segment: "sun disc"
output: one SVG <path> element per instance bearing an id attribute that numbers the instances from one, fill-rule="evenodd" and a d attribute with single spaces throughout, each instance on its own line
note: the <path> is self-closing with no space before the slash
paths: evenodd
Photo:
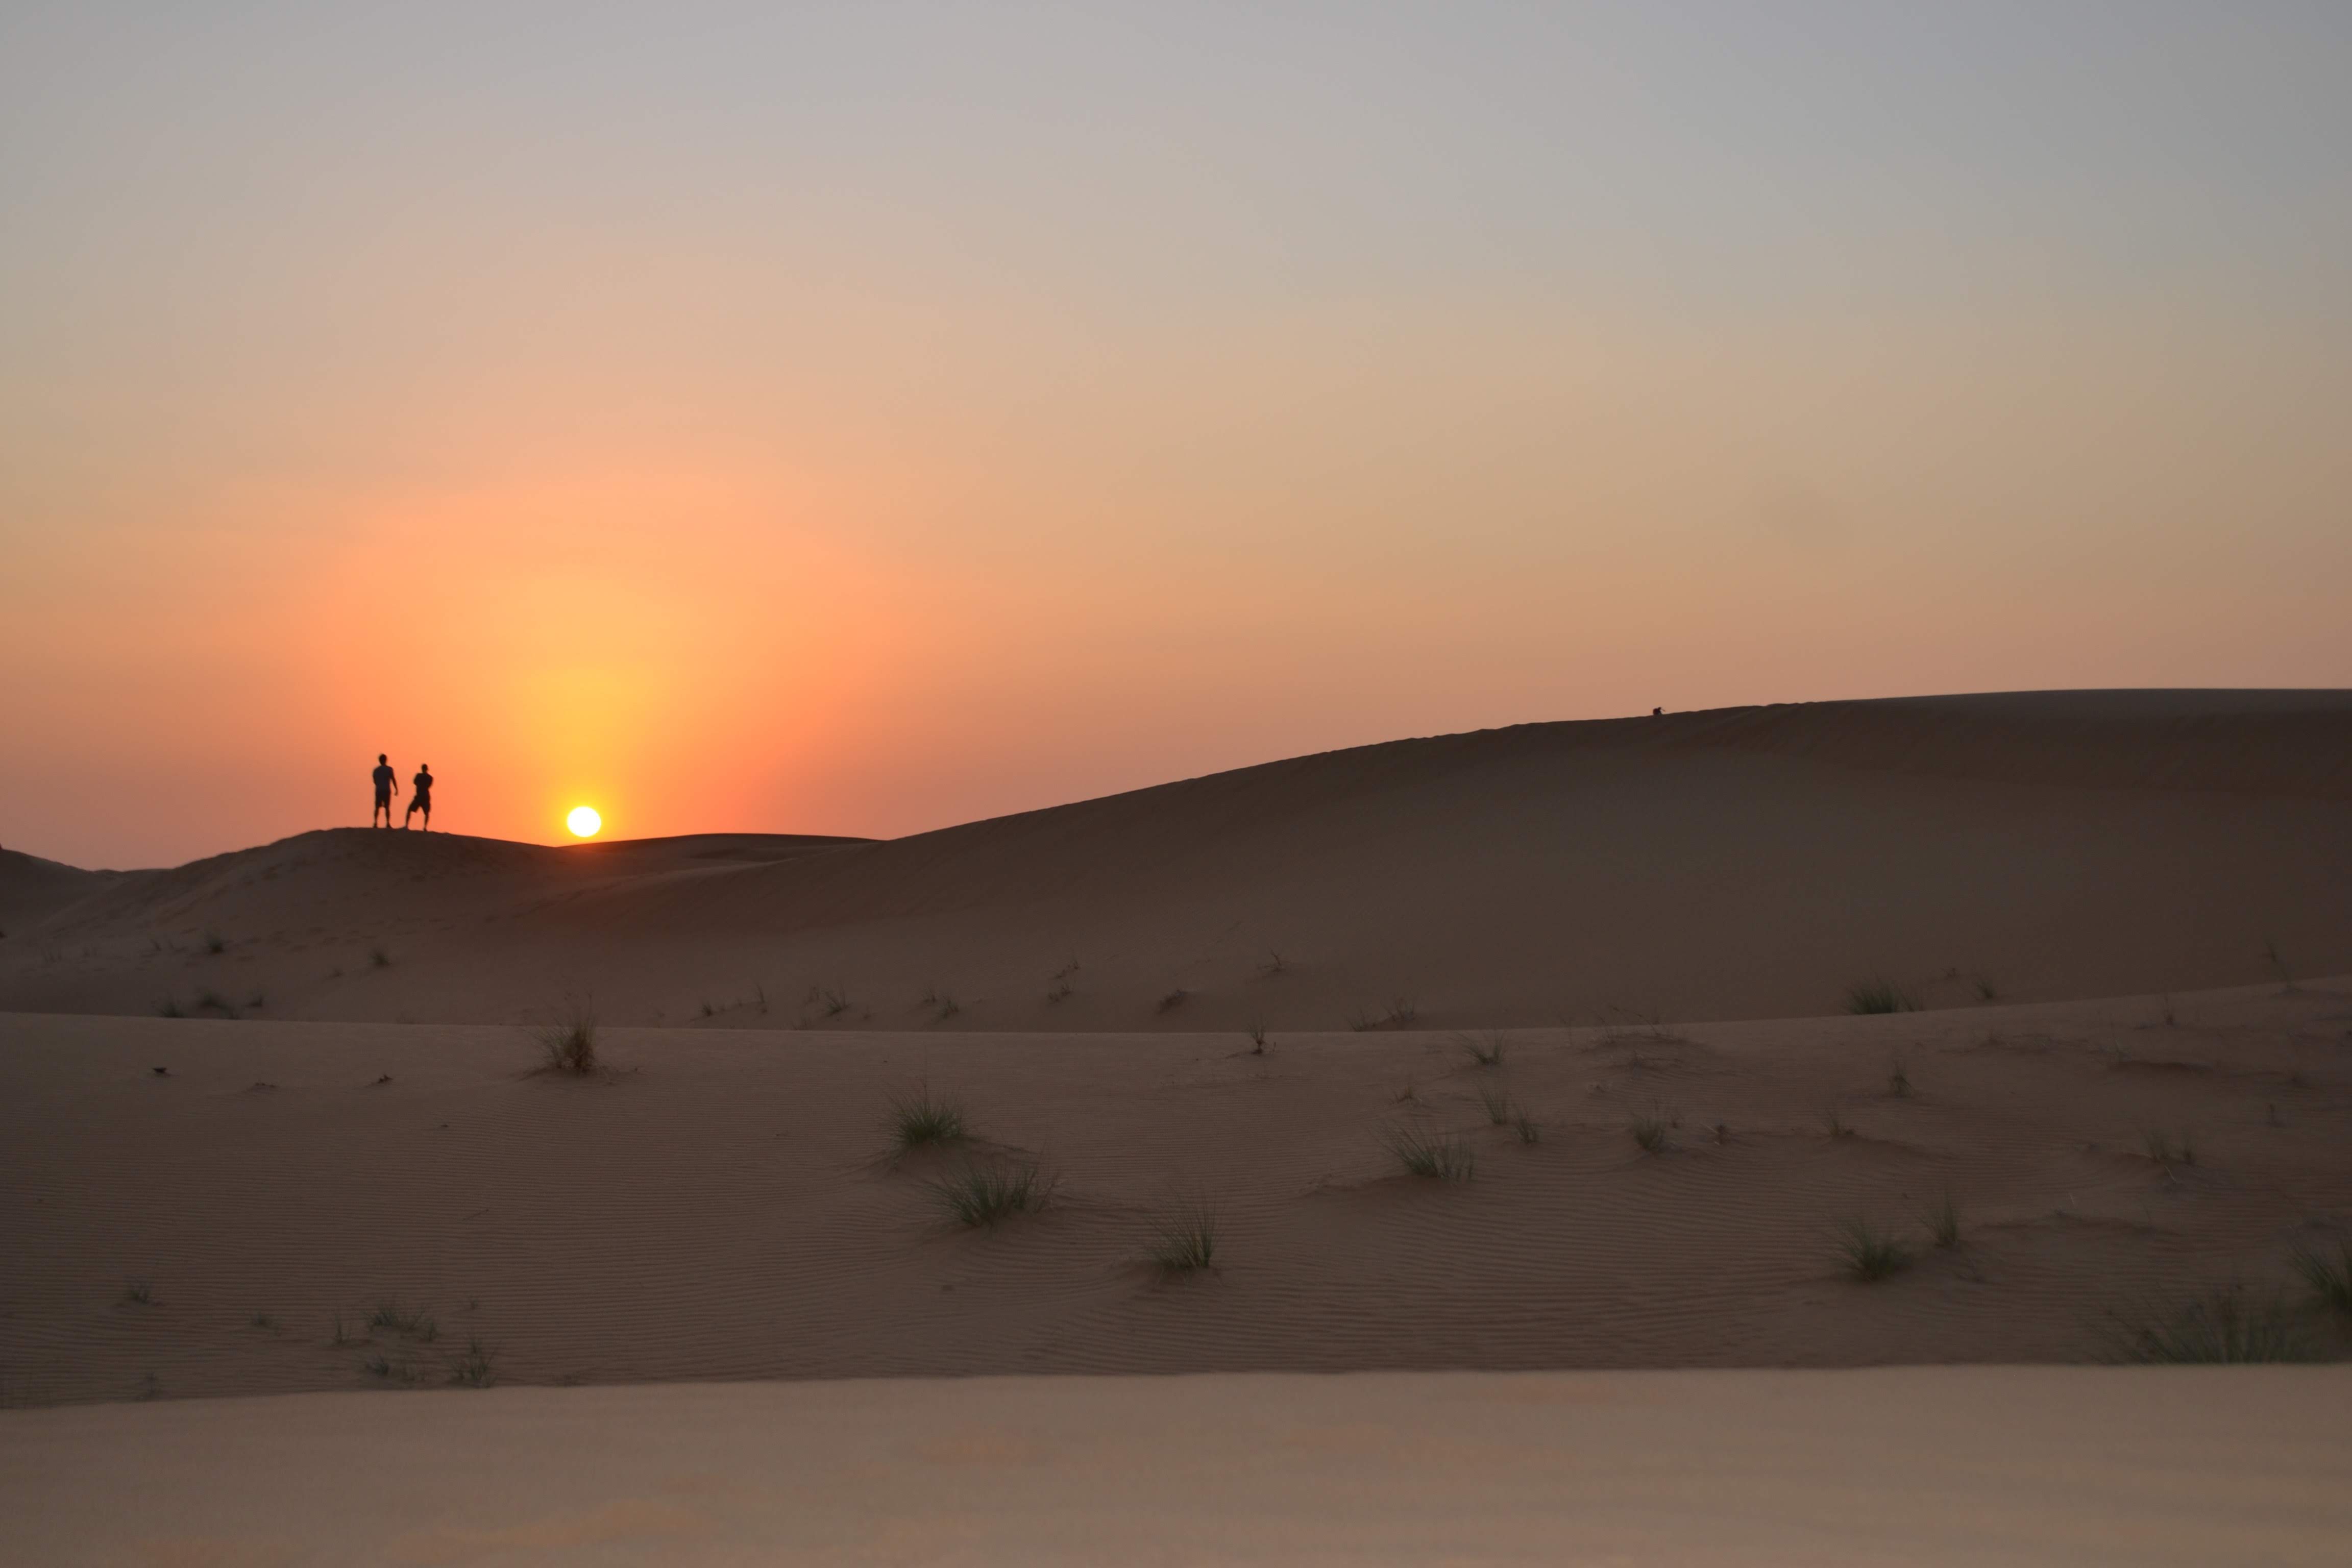
<path id="1" fill-rule="evenodd" d="M 602 824 L 601 815 L 591 806 L 582 805 L 574 808 L 569 813 L 566 820 L 569 829 L 575 837 L 585 838 L 593 837 L 600 830 Z"/>

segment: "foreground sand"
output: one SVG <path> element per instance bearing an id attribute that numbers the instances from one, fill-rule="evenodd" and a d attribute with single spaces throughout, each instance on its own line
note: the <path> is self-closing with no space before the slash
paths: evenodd
<path id="1" fill-rule="evenodd" d="M 2352 1234 L 2352 986 L 2342 981 L 2173 997 L 1689 1027 L 1276 1036 L 1263 1057 L 1242 1036 L 911 1035 L 613 1030 L 605 1072 L 585 1081 L 533 1073 L 534 1045 L 517 1028 L 0 1016 L 0 1219 L 12 1265 L 0 1294 L 0 1403 L 14 1405 L 446 1384 L 478 1342 L 500 1384 L 978 1373 L 2079 1362 L 2101 1356 L 2116 1313 L 2166 1309 L 2222 1285 L 2289 1290 L 2294 1250 Z M 921 1081 L 967 1109 L 982 1162 L 1036 1162 L 1059 1181 L 1049 1207 L 984 1231 L 949 1225 L 929 1189 L 954 1159 L 889 1156 L 889 1099 Z M 1219 1214 L 1217 1270 L 1168 1279 L 1145 1262 L 1156 1226 L 1197 1202 Z M 1832 1228 L 1860 1216 L 1918 1251 L 1916 1267 L 1874 1285 L 1842 1276 Z M 1410 1177 L 1381 1141 L 1395 1128 L 1459 1142 L 1476 1164 L 1467 1183 Z M 1948 1192 L 1961 1210 L 1964 1246 L 1930 1248 L 1922 1211 Z M 1632 1128 L 1654 1116 L 1667 1151 L 1645 1154 Z"/>
<path id="2" fill-rule="evenodd" d="M 70 1565 L 420 1565 L 865 1563 L 881 1564 L 1517 1563 L 1703 1565 L 2339 1564 L 2352 1557 L 2352 1368 L 1983 1368 L 1871 1371 L 1266 1375 L 773 1384 L 252 1399 L 0 1413 L 0 1563 Z"/>

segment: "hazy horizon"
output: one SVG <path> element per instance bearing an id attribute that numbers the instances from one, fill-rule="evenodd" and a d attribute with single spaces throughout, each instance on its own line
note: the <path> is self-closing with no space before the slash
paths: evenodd
<path id="1" fill-rule="evenodd" d="M 374 754 L 438 774 L 436 829 L 551 841 L 583 801 L 617 838 L 719 830 L 890 836 L 1329 748 L 1508 723 L 1783 700 L 2084 687 L 2349 687 L 2352 275 L 2352 15 L 2282 4 L 1987 5 L 1943 16 L 1816 3 L 1782 8 L 1501 5 L 591 7 L 17 5 L 0 24 L 0 845 L 80 865 L 158 865 L 363 818 Z"/>

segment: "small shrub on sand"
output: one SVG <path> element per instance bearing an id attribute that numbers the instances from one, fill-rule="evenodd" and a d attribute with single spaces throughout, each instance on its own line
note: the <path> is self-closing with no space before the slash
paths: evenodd
<path id="1" fill-rule="evenodd" d="M 1491 1032 L 1482 1037 L 1465 1036 L 1457 1037 L 1456 1043 L 1466 1052 L 1475 1066 L 1488 1068 L 1498 1068 L 1504 1061 L 1507 1043 L 1499 1033 Z"/>
<path id="2" fill-rule="evenodd" d="M 1468 1181 L 1475 1175 L 1475 1153 L 1459 1138 L 1423 1132 L 1410 1127 L 1391 1127 L 1382 1136 L 1382 1142 L 1408 1173 L 1417 1177 L 1433 1180 Z"/>
<path id="3" fill-rule="evenodd" d="M 219 955 L 225 952 L 227 944 L 226 939 L 217 932 L 207 931 L 203 937 L 203 949 L 208 955 Z"/>
<path id="4" fill-rule="evenodd" d="M 969 1136 L 964 1113 L 959 1102 L 950 1098 L 934 1095 L 925 1084 L 892 1098 L 890 1128 L 896 1149 L 901 1152 L 962 1143 Z"/>
<path id="5" fill-rule="evenodd" d="M 1628 1130 L 1638 1146 L 1647 1154 L 1662 1154 L 1671 1148 L 1668 1124 L 1664 1119 L 1654 1115 L 1645 1115 L 1634 1119 Z"/>
<path id="6" fill-rule="evenodd" d="M 2165 1130 L 2150 1130 L 2144 1136 L 2145 1146 L 2150 1158 L 2168 1169 L 2175 1165 L 2196 1166 L 2197 1155 L 2192 1141 L 2185 1134 L 2176 1135 Z"/>
<path id="7" fill-rule="evenodd" d="M 592 1008 L 583 1001 L 570 1004 L 562 1018 L 537 1030 L 534 1036 L 545 1056 L 548 1069 L 576 1075 L 593 1074 L 597 1066 L 597 1023 Z"/>
<path id="8" fill-rule="evenodd" d="M 487 1388 L 496 1382 L 492 1353 L 477 1336 L 469 1339 L 467 1351 L 452 1363 L 450 1381 L 453 1385 L 475 1388 Z"/>
<path id="9" fill-rule="evenodd" d="M 1946 1192 L 1927 1206 L 1923 1216 L 1936 1248 L 1948 1250 L 1958 1247 L 1961 1232 L 1961 1222 L 1956 1201 L 1950 1193 Z"/>
<path id="10" fill-rule="evenodd" d="M 1162 1272 L 1178 1273 L 1206 1269 L 1213 1266 L 1215 1253 L 1217 1226 L 1214 1210 L 1204 1205 L 1192 1205 L 1157 1224 L 1150 1258 Z"/>
<path id="11" fill-rule="evenodd" d="M 1247 1035 L 1251 1042 L 1251 1054 L 1264 1056 L 1273 1049 L 1268 1041 L 1265 1026 L 1262 1023 L 1252 1024 Z"/>
<path id="12" fill-rule="evenodd" d="M 379 1305 L 367 1321 L 369 1330 L 382 1329 L 429 1343 L 437 1338 L 437 1322 L 432 1316 L 420 1310 L 402 1310 L 396 1302 L 387 1301 Z"/>
<path id="13" fill-rule="evenodd" d="M 1003 1166 L 970 1164 L 931 1185 L 934 1198 L 953 1221 L 967 1227 L 989 1226 L 1015 1214 L 1033 1213 L 1044 1207 L 1053 1185 L 1035 1164 L 1024 1162 Z"/>
<path id="14" fill-rule="evenodd" d="M 2294 1268 L 2315 1293 L 2321 1304 L 2336 1313 L 2352 1317 L 2352 1240 L 2342 1241 L 2335 1257 L 2317 1247 L 2307 1247 L 2298 1251 L 2294 1259 Z"/>
<path id="15" fill-rule="evenodd" d="M 1510 1121 L 1515 1107 L 1514 1099 L 1507 1087 L 1501 1084 L 1486 1084 L 1480 1087 L 1479 1098 L 1492 1126 L 1505 1126 Z"/>
<path id="16" fill-rule="evenodd" d="M 1181 1007 L 1189 998 L 1190 993 L 1180 986 L 1162 995 L 1155 1005 L 1155 1011 L 1163 1014 L 1171 1012 Z"/>
<path id="17" fill-rule="evenodd" d="M 1906 1065 L 1898 1059 L 1892 1064 L 1888 1082 L 1890 1094 L 1896 1098 L 1909 1098 L 1912 1092 L 1912 1082 Z"/>
<path id="18" fill-rule="evenodd" d="M 2242 1288 L 2232 1285 L 2172 1306 L 2115 1314 L 2110 1360 L 2144 1363 L 2295 1363 L 2323 1359 L 2284 1302 L 2275 1298 L 2251 1301 Z"/>
<path id="19" fill-rule="evenodd" d="M 1849 986 L 1846 996 L 1846 1011 L 1858 1015 L 1875 1015 L 1918 1011 L 1920 1005 L 1915 994 L 1892 982 L 1874 976 Z"/>
<path id="20" fill-rule="evenodd" d="M 371 967 L 383 968 L 391 966 L 392 960 L 385 949 L 378 947 L 372 950 L 370 956 Z"/>
<path id="21" fill-rule="evenodd" d="M 152 1303 L 153 1298 L 151 1283 L 142 1279 L 133 1279 L 127 1281 L 122 1299 L 127 1304 L 148 1305 Z"/>
<path id="22" fill-rule="evenodd" d="M 1838 1250 L 1848 1273 L 1862 1281 L 1877 1281 L 1907 1268 L 1914 1260 L 1911 1254 L 1892 1233 L 1881 1232 L 1867 1220 L 1857 1216 L 1844 1221 L 1839 1227 Z"/>
<path id="23" fill-rule="evenodd" d="M 1515 1115 L 1512 1123 L 1513 1128 L 1521 1142 L 1530 1144 L 1540 1142 L 1542 1135 L 1541 1125 L 1522 1110 Z"/>
<path id="24" fill-rule="evenodd" d="M 167 997 L 157 1005 L 156 1012 L 159 1016 L 166 1018 L 179 1018 L 185 1016 L 184 1011 L 175 999 Z"/>

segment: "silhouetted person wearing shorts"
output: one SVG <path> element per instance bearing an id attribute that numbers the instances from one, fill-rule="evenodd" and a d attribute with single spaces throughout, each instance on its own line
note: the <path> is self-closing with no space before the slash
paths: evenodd
<path id="1" fill-rule="evenodd" d="M 414 792 L 402 825 L 404 829 L 407 826 L 407 816 L 421 811 L 425 818 L 422 831 L 429 831 L 431 810 L 431 791 L 434 781 L 429 772 L 429 764 L 421 764 L 420 770 L 413 778 Z"/>
<path id="2" fill-rule="evenodd" d="M 391 828 L 390 812 L 396 787 L 396 775 L 384 754 L 380 753 L 377 765 L 373 772 L 374 803 L 371 817 L 371 827 L 378 826 L 378 816 L 381 815 L 381 826 Z"/>

